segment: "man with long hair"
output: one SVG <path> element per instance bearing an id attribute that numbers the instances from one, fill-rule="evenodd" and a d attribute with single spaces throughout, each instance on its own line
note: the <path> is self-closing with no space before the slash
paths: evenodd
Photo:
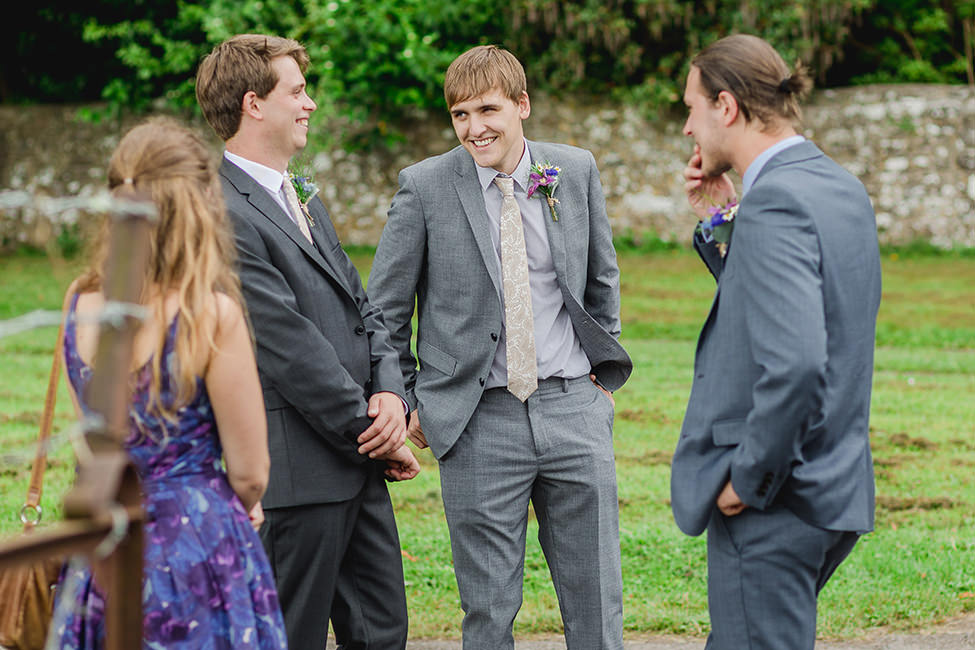
<path id="1" fill-rule="evenodd" d="M 715 42 L 693 58 L 683 98 L 690 112 L 683 131 L 697 143 L 684 173 L 689 200 L 703 222 L 694 244 L 717 280 L 717 291 L 698 343 L 691 394 L 672 465 L 672 509 L 679 528 L 693 536 L 708 531 L 708 591 L 712 630 L 707 646 L 710 650 L 811 650 L 815 642 L 817 595 L 862 534 L 873 528 L 874 486 L 868 427 L 876 318 L 881 294 L 881 275 L 874 213 L 863 184 L 796 132 L 800 99 L 812 85 L 801 65 L 791 71 L 771 45 L 754 36 L 734 35 Z M 734 185 L 725 173 L 732 168 L 742 176 L 742 199 L 736 203 Z"/>

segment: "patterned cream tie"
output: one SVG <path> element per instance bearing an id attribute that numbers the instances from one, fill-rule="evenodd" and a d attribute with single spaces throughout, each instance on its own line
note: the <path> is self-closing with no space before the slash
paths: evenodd
<path id="1" fill-rule="evenodd" d="M 500 226 L 502 276 L 505 316 L 508 390 L 523 403 L 537 389 L 537 367 L 534 334 L 534 324 L 526 249 L 521 213 L 513 193 L 513 178 L 500 176 L 493 180 L 501 190 L 503 197 Z"/>
<path id="2" fill-rule="evenodd" d="M 291 209 L 292 215 L 292 219 L 298 226 L 302 234 L 310 243 L 314 244 L 307 221 L 299 201 L 295 190 L 287 174 L 285 175 L 282 186 L 288 204 Z"/>

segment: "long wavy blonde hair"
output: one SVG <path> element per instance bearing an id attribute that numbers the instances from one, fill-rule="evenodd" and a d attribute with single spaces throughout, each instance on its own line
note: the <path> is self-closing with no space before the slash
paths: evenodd
<path id="1" fill-rule="evenodd" d="M 142 304 L 149 307 L 161 330 L 152 348 L 149 409 L 170 420 L 175 419 L 176 412 L 194 397 L 197 378 L 205 372 L 206 361 L 215 349 L 216 313 L 214 292 L 225 293 L 243 308 L 239 279 L 234 270 L 235 250 L 221 190 L 211 153 L 197 134 L 169 118 L 153 118 L 131 129 L 121 140 L 111 158 L 108 173 L 109 187 L 115 197 L 129 198 L 137 192 L 150 194 L 158 210 L 158 219 L 150 229 L 150 251 L 143 284 Z M 177 327 L 175 349 L 177 362 L 174 375 L 174 399 L 165 403 L 160 399 L 163 352 L 168 331 L 165 309 L 166 294 L 173 291 L 178 294 Z M 94 241 L 90 265 L 78 281 L 78 291 L 100 290 L 103 284 L 109 244 L 109 227 L 106 219 Z"/>

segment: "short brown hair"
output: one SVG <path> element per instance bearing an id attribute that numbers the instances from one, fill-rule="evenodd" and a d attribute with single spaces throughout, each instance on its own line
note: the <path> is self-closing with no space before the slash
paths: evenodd
<path id="1" fill-rule="evenodd" d="M 196 76 L 196 95 L 205 119 L 224 141 L 234 136 L 240 127 L 243 96 L 252 90 L 261 98 L 266 97 L 279 81 L 271 65 L 272 59 L 281 56 L 291 56 L 297 63 L 302 73 L 306 70 L 310 60 L 305 48 L 295 40 L 274 36 L 255 34 L 242 34 L 233 37 L 216 46 L 201 62 Z"/>
<path id="2" fill-rule="evenodd" d="M 478 96 L 497 88 L 507 97 L 516 103 L 520 101 L 522 94 L 528 91 L 524 69 L 516 57 L 508 51 L 495 45 L 485 45 L 473 48 L 457 57 L 450 65 L 447 70 L 444 83 L 444 94 L 448 109 L 458 103 Z"/>
<path id="3" fill-rule="evenodd" d="M 756 119 L 767 127 L 780 120 L 795 122 L 801 120 L 800 100 L 806 96 L 812 87 L 812 82 L 801 62 L 797 62 L 792 72 L 772 45 L 753 35 L 738 34 L 723 38 L 711 44 L 694 57 L 691 64 L 699 69 L 701 84 L 704 94 L 714 103 L 722 91 L 728 92 L 736 99 L 739 109 L 747 122 Z"/>

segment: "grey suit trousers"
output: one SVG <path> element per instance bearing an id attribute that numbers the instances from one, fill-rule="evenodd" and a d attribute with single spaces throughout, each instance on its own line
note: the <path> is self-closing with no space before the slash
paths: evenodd
<path id="1" fill-rule="evenodd" d="M 512 650 L 514 645 L 511 625 L 521 605 L 529 501 L 533 505 L 539 524 L 539 537 L 559 601 L 568 649 L 574 650 L 622 649 L 622 601 L 617 492 L 612 437 L 613 408 L 608 398 L 586 377 L 568 380 L 552 379 L 541 381 L 538 390 L 523 404 L 502 387 L 485 391 L 468 425 L 450 451 L 440 461 L 442 492 L 463 612 L 463 650 Z"/>
<path id="2" fill-rule="evenodd" d="M 274 570 L 290 648 L 294 650 L 320 650 L 326 647 L 329 619 L 332 623 L 338 648 L 350 650 L 404 650 L 408 632 L 406 602 L 400 545 L 389 494 L 382 473 L 374 471 L 369 473 L 359 495 L 346 501 L 267 509 L 265 522 L 259 533 Z"/>
<path id="3" fill-rule="evenodd" d="M 708 527 L 708 593 L 712 632 L 707 641 L 706 650 L 813 650 L 815 641 L 817 595 L 840 564 L 851 552 L 859 537 L 855 532 L 825 530 L 806 522 L 779 503 L 763 511 L 748 508 L 738 515 L 728 518 L 714 508 Z"/>

